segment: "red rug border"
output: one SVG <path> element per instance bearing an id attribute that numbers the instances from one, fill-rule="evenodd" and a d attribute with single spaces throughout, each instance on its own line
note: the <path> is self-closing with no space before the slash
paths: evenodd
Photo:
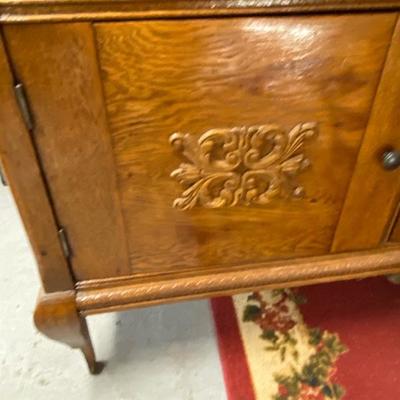
<path id="1" fill-rule="evenodd" d="M 248 365 L 247 358 L 242 340 L 232 297 L 218 297 L 210 300 L 212 310 L 214 318 L 219 353 L 221 362 L 228 400 L 256 400 L 256 398 Z"/>

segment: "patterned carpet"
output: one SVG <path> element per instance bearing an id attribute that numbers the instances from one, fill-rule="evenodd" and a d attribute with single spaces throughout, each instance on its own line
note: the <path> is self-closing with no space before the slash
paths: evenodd
<path id="1" fill-rule="evenodd" d="M 341 282 L 288 290 L 269 290 L 211 300 L 216 327 L 220 356 L 229 400 L 389 400 L 400 399 L 400 286 L 392 284 L 386 278 L 375 278 L 361 281 Z"/>

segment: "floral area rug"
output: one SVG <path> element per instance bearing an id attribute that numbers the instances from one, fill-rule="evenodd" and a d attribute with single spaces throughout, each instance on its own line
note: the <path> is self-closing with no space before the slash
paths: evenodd
<path id="1" fill-rule="evenodd" d="M 341 282 L 306 287 L 298 289 L 268 290 L 211 300 L 228 400 L 400 400 L 400 286 L 389 282 L 385 277 L 358 281 Z"/>

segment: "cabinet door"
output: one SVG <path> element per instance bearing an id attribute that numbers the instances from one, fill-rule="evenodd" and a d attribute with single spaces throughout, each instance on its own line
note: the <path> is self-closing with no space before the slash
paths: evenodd
<path id="1" fill-rule="evenodd" d="M 73 251 L 72 266 L 78 280 L 138 274 L 226 268 L 285 258 L 324 254 L 330 251 L 389 47 L 396 18 L 395 14 L 374 15 L 273 17 L 148 21 L 89 24 L 57 24 L 6 27 L 5 33 L 16 72 L 24 82 L 36 123 L 34 137 L 60 223 L 66 228 Z"/>
<path id="2" fill-rule="evenodd" d="M 333 251 L 357 250 L 373 248 L 383 243 L 388 237 L 400 198 L 400 168 L 390 169 L 384 166 L 383 153 L 393 150 L 400 150 L 400 53 L 400 22 L 396 26 L 372 109 L 368 125 L 350 187 L 336 233 L 333 247 Z"/>

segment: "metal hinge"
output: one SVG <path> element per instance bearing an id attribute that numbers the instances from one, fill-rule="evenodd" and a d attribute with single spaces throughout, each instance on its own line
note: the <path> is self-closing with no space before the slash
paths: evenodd
<path id="1" fill-rule="evenodd" d="M 72 254 L 71 248 L 68 239 L 68 237 L 64 228 L 60 228 L 58 231 L 58 234 L 62 249 L 66 258 L 69 259 L 71 258 Z"/>
<path id="2" fill-rule="evenodd" d="M 18 83 L 14 85 L 14 90 L 18 105 L 19 105 L 20 111 L 25 124 L 28 130 L 32 131 L 34 127 L 34 121 L 33 116 L 31 112 L 26 94 L 24 87 L 22 83 Z"/>

